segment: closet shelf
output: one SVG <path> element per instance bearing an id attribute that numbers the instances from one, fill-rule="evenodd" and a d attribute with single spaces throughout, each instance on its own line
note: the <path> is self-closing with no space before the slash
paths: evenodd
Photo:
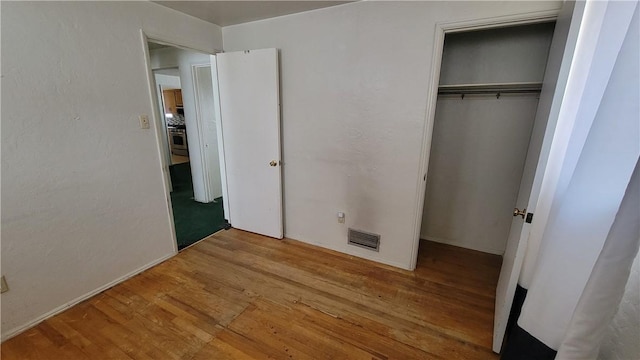
<path id="1" fill-rule="evenodd" d="M 520 82 L 518 83 L 503 83 L 481 84 L 467 84 L 445 85 L 440 85 L 438 88 L 438 94 L 447 95 L 484 94 L 497 94 L 495 95 L 511 93 L 539 93 L 542 87 L 542 83 L 536 82 Z"/>

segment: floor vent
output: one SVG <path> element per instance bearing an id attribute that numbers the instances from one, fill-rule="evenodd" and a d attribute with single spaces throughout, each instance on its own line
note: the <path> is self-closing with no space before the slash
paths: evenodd
<path id="1" fill-rule="evenodd" d="M 348 233 L 348 244 L 357 246 L 376 251 L 379 251 L 380 235 L 369 233 L 349 228 Z"/>

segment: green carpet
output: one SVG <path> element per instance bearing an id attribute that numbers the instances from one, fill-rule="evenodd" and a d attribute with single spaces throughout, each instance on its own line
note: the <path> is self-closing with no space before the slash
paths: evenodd
<path id="1" fill-rule="evenodd" d="M 213 233 L 223 228 L 225 224 L 223 210 L 222 198 L 217 198 L 215 203 L 211 203 L 205 204 L 194 201 L 193 196 L 193 188 L 189 163 L 185 163 L 170 166 L 170 172 L 173 188 L 171 195 L 172 205 L 178 248 L 180 250 Z"/>

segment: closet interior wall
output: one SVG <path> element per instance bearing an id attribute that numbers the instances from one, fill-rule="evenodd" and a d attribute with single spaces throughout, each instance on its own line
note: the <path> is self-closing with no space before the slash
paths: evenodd
<path id="1" fill-rule="evenodd" d="M 440 78 L 441 90 L 464 84 L 463 88 L 471 86 L 481 90 L 479 94 L 442 94 L 438 95 L 430 156 L 420 238 L 500 255 L 504 252 L 530 140 L 538 101 L 538 92 L 497 93 L 498 91 L 481 93 L 493 84 L 510 87 L 537 88 L 542 82 L 555 23 L 542 23 L 521 26 L 448 34 L 445 38 Z"/>

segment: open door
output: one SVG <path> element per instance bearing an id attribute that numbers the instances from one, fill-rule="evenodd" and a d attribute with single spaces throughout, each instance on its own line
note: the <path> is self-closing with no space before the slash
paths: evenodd
<path id="1" fill-rule="evenodd" d="M 565 2 L 556 23 L 554 34 L 549 53 L 548 61 L 537 111 L 522 178 L 511 225 L 496 292 L 493 340 L 493 351 L 497 353 L 501 350 L 512 305 L 526 250 L 533 217 L 533 211 L 537 203 L 540 192 L 540 187 L 546 166 L 551 142 L 556 124 L 559 107 L 567 80 L 571 61 L 577 38 L 577 31 L 571 27 L 575 2 Z"/>
<path id="2" fill-rule="evenodd" d="M 276 238 L 283 238 L 281 154 L 278 55 L 276 48 L 216 54 L 217 76 L 218 78 L 222 135 L 225 178 L 228 207 L 225 206 L 228 221 L 236 228 Z"/>

